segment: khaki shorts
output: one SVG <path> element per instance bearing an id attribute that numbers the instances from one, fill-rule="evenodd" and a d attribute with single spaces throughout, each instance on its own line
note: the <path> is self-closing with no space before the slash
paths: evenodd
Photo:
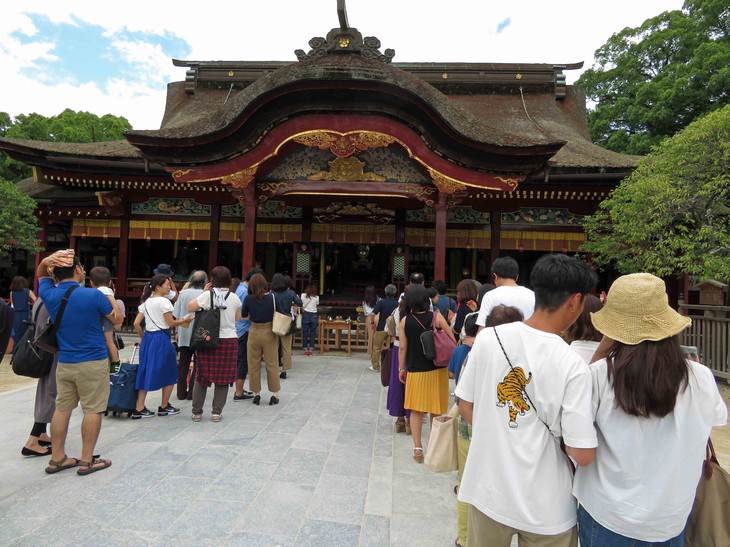
<path id="1" fill-rule="evenodd" d="M 512 542 L 512 536 L 517 534 L 519 547 L 578 547 L 578 538 L 577 525 L 561 534 L 550 536 L 543 535 L 521 531 L 498 522 L 492 519 L 470 504 L 468 508 L 467 541 L 468 545 L 486 545 L 492 547 L 509 547 Z"/>
<path id="2" fill-rule="evenodd" d="M 99 413 L 106 411 L 110 392 L 109 367 L 109 359 L 102 359 L 76 363 L 58 363 L 56 378 L 57 387 L 56 408 L 61 411 L 70 411 L 76 408 L 80 402 L 84 414 Z"/>

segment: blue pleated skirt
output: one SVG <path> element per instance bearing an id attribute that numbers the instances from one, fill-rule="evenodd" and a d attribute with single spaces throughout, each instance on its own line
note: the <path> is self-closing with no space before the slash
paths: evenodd
<path id="1" fill-rule="evenodd" d="M 178 375 L 175 349 L 171 341 L 169 329 L 145 333 L 139 349 L 139 367 L 136 382 L 136 389 L 141 389 L 145 391 L 155 391 L 167 386 L 176 384 Z"/>

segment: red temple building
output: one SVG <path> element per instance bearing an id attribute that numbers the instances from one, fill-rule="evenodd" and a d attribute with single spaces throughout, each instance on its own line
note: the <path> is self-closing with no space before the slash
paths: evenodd
<path id="1" fill-rule="evenodd" d="M 322 294 L 361 296 L 365 284 L 404 283 L 410 271 L 422 271 L 427 280 L 443 279 L 453 288 L 465 276 L 487 281 L 490 263 L 501 254 L 516 257 L 527 280 L 531 264 L 544 252 L 575 252 L 585 239 L 582 221 L 634 167 L 637 159 L 595 146 L 589 138 L 585 97 L 579 88 L 565 84 L 565 72 L 583 65 L 460 63 L 392 63 L 394 52 L 342 22 L 324 38 L 312 38 L 308 52 L 298 50 L 294 62 L 212 61 L 172 61 L 186 70 L 184 81 L 170 83 L 160 129 L 128 132 L 124 141 L 76 144 L 0 139 L 0 149 L 33 167 L 34 178 L 18 185 L 38 202 L 43 248 L 75 248 L 86 266 L 105 265 L 113 271 L 120 296 L 137 301 L 140 286 L 158 263 L 169 263 L 182 279 L 193 270 L 227 264 L 238 277 L 256 263 L 270 274 L 289 271 L 298 287 L 314 281 Z"/>

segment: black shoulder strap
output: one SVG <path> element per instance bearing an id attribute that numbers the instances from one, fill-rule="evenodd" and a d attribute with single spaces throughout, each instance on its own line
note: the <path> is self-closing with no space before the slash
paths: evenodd
<path id="1" fill-rule="evenodd" d="M 63 315 L 70 295 L 75 289 L 79 288 L 79 284 L 75 284 L 68 288 L 63 297 L 56 320 L 53 324 L 53 334 L 55 335 L 60 327 Z"/>

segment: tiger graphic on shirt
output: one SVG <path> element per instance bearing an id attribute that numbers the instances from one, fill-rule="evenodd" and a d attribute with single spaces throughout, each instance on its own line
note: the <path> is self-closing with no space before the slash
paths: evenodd
<path id="1" fill-rule="evenodd" d="M 523 415 L 532 408 L 525 401 L 523 397 L 523 392 L 525 387 L 532 379 L 531 371 L 526 378 L 522 368 L 516 367 L 509 372 L 497 386 L 497 407 L 503 407 L 508 404 L 509 414 L 509 428 L 518 428 L 517 419 L 518 414 Z"/>

